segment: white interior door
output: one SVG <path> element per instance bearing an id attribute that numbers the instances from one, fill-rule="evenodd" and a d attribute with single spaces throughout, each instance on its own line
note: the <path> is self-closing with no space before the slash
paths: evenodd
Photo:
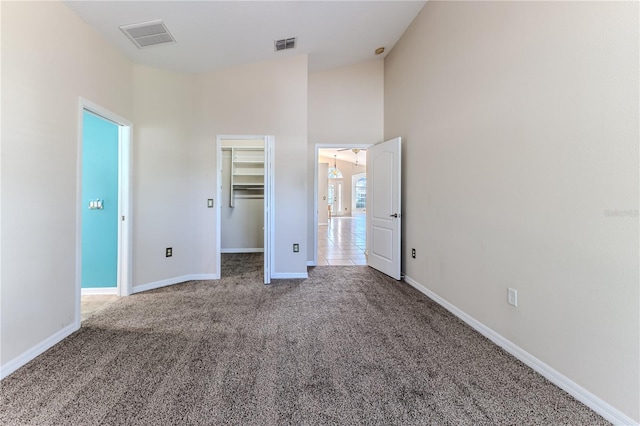
<path id="1" fill-rule="evenodd" d="M 398 280 L 401 278 L 401 210 L 401 138 L 395 138 L 369 148 L 367 154 L 367 218 L 368 230 L 367 235 L 368 257 L 368 265 Z"/>

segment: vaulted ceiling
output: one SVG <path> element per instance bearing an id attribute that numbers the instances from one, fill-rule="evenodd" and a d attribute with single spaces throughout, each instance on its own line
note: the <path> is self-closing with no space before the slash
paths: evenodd
<path id="1" fill-rule="evenodd" d="M 309 58 L 309 71 L 319 71 L 374 59 L 376 47 L 385 47 L 386 51 L 378 57 L 384 57 L 394 45 L 424 5 L 425 1 L 66 1 L 65 4 L 114 46 L 135 63 L 179 72 L 200 73 L 292 55 L 307 54 Z M 139 49 L 126 37 L 119 27 L 123 25 L 152 21 L 162 19 L 177 42 Z M 275 52 L 274 40 L 297 37 L 296 49 Z"/>

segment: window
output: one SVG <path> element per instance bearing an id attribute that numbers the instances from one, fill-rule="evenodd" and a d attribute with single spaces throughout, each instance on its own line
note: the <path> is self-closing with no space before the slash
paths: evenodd
<path id="1" fill-rule="evenodd" d="M 333 213 L 334 193 L 334 185 L 330 183 L 328 186 L 328 204 L 331 208 L 331 212 Z"/>
<path id="2" fill-rule="evenodd" d="M 366 178 L 361 178 L 356 182 L 355 189 L 356 205 L 356 209 L 366 209 Z"/>

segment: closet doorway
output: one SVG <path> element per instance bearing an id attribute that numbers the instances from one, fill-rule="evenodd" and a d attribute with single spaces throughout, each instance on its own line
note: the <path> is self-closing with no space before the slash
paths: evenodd
<path id="1" fill-rule="evenodd" d="M 272 154 L 273 153 L 273 136 L 217 136 L 218 177 L 217 202 L 217 236 L 216 241 L 218 257 L 219 275 L 224 276 L 252 273 L 261 273 L 265 284 L 270 283 L 272 266 L 273 192 Z"/>

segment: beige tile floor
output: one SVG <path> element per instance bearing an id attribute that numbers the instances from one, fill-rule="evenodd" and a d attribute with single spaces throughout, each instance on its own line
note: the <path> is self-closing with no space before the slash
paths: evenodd
<path id="1" fill-rule="evenodd" d="M 100 310 L 104 308 L 117 300 L 119 296 L 115 295 L 81 295 L 81 320 L 83 321 L 91 316 Z"/>
<path id="2" fill-rule="evenodd" d="M 328 225 L 318 225 L 318 265 L 367 265 L 365 253 L 366 245 L 366 217 L 365 213 L 356 213 L 350 217 L 334 217 L 330 219 Z"/>

